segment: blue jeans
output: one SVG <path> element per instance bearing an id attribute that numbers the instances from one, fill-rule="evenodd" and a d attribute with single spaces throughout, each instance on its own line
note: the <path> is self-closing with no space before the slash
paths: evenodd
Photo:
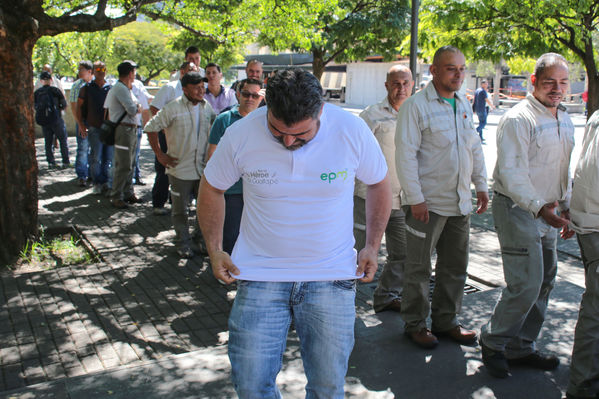
<path id="1" fill-rule="evenodd" d="M 91 149 L 89 159 L 90 175 L 95 185 L 101 185 L 106 183 L 107 187 L 112 187 L 112 165 L 114 153 L 114 146 L 108 146 L 101 142 L 100 137 L 101 132 L 100 129 L 93 127 L 89 127 L 88 132 L 88 141 Z"/>
<path id="2" fill-rule="evenodd" d="M 476 129 L 479 134 L 481 140 L 483 140 L 483 136 L 482 133 L 487 123 L 487 119 L 488 113 L 486 110 L 483 112 L 477 112 L 477 114 L 479 122 L 478 126 Z"/>
<path id="3" fill-rule="evenodd" d="M 42 130 L 44 137 L 46 158 L 49 165 L 55 165 L 55 160 L 53 151 L 54 137 L 56 137 L 60 144 L 60 148 L 63 166 L 70 164 L 69 157 L 66 128 L 63 118 L 59 118 L 53 125 L 42 126 Z"/>
<path id="4" fill-rule="evenodd" d="M 78 124 L 75 124 L 77 145 L 75 167 L 76 174 L 79 179 L 87 179 L 90 174 L 89 169 L 88 161 L 89 147 L 89 142 L 87 137 L 83 138 L 80 136 Z"/>
<path id="5" fill-rule="evenodd" d="M 240 399 L 253 398 L 280 398 L 281 394 L 275 383 L 276 377 L 280 370 L 288 332 L 292 319 L 300 341 L 300 349 L 307 379 L 306 398 L 344 398 L 344 381 L 350 354 L 354 345 L 355 297 L 355 284 L 353 280 L 313 282 L 260 282 L 239 280 L 236 296 L 229 320 L 229 356 L 232 368 L 232 379 Z"/>

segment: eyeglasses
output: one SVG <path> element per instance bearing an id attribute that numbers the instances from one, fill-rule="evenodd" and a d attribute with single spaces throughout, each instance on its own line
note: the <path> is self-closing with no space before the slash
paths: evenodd
<path id="1" fill-rule="evenodd" d="M 253 93 L 246 91 L 242 91 L 241 93 L 242 97 L 247 98 L 251 97 L 254 99 L 258 99 L 262 96 L 261 95 L 257 93 Z"/>
<path id="2" fill-rule="evenodd" d="M 105 72 L 106 70 L 106 68 L 104 67 L 97 67 L 96 66 L 95 71 L 100 72 Z"/>

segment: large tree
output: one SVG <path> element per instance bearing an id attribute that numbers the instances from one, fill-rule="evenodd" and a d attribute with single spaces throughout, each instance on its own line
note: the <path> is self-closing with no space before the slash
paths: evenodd
<path id="1" fill-rule="evenodd" d="M 38 230 L 37 209 L 38 203 L 37 186 L 38 168 L 35 156 L 33 110 L 33 81 L 32 54 L 36 41 L 45 36 L 54 36 L 67 32 L 91 32 L 108 31 L 136 20 L 138 14 L 143 14 L 183 26 L 196 37 L 227 46 L 229 34 L 237 37 L 245 31 L 235 24 L 244 20 L 244 13 L 234 13 L 234 19 L 228 17 L 227 12 L 236 10 L 241 4 L 241 0 L 8 0 L 0 3 L 0 116 L 0 203 L 0 265 L 11 263 L 29 238 L 36 235 Z M 253 14 L 248 8 L 247 13 Z"/>
<path id="2" fill-rule="evenodd" d="M 255 3 L 253 7 L 260 15 L 258 40 L 276 51 L 288 49 L 310 52 L 313 56 L 313 74 L 319 78 L 324 71 L 325 66 L 334 60 L 338 62 L 357 60 L 373 54 L 382 55 L 386 60 L 394 59 L 400 49 L 401 42 L 408 32 L 410 7 L 408 0 L 289 0 L 285 1 L 271 0 L 249 0 Z"/>
<path id="3" fill-rule="evenodd" d="M 445 44 L 453 44 L 464 50 L 470 56 L 479 59 L 507 59 L 520 55 L 536 57 L 547 51 L 559 52 L 572 60 L 576 59 L 583 63 L 587 73 L 589 96 L 588 105 L 589 115 L 599 107 L 599 78 L 596 60 L 596 48 L 592 39 L 597 33 L 597 26 L 599 15 L 599 0 L 425 0 L 423 3 L 422 16 L 425 28 L 420 30 L 419 38 L 433 48 Z"/>
<path id="4" fill-rule="evenodd" d="M 153 0 L 130 0 L 122 4 L 123 15 L 111 18 L 106 14 L 107 0 L 101 0 L 95 3 L 95 10 L 91 13 L 83 12 L 91 2 L 77 0 L 56 2 L 36 0 L 0 1 L 0 95 L 0 186 L 0 264 L 9 263 L 32 235 L 37 233 L 38 222 L 37 218 L 38 210 L 37 180 L 38 168 L 35 156 L 33 113 L 33 84 L 32 51 L 37 40 L 44 35 L 51 36 L 70 31 L 86 32 L 112 29 L 117 26 L 133 21 L 142 6 Z"/>
<path id="5" fill-rule="evenodd" d="M 123 59 L 130 59 L 136 62 L 139 66 L 138 71 L 146 85 L 150 79 L 156 78 L 162 75 L 168 77 L 171 71 L 178 68 L 182 60 L 182 56 L 181 52 L 175 52 L 169 44 L 170 37 L 176 32 L 167 26 L 160 26 L 155 22 L 133 22 L 121 27 L 116 28 L 111 36 L 113 43 L 112 52 L 109 65 L 112 71 L 116 71 L 116 67 Z"/>

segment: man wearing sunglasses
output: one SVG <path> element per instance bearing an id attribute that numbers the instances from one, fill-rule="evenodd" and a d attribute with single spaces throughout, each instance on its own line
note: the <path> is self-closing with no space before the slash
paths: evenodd
<path id="1" fill-rule="evenodd" d="M 298 69 L 282 70 L 268 80 L 266 91 L 267 106 L 254 111 L 228 128 L 207 165 L 200 187 L 198 215 L 215 277 L 229 284 L 238 280 L 236 297 L 229 319 L 229 354 L 235 388 L 240 398 L 281 397 L 275 381 L 281 366 L 289 325 L 293 323 L 300 339 L 302 358 L 307 380 L 306 391 L 308 397 L 344 398 L 344 379 L 354 340 L 355 305 L 355 280 L 372 281 L 377 267 L 377 256 L 383 232 L 390 214 L 391 194 L 386 163 L 378 144 L 364 121 L 331 104 L 324 104 L 321 84 L 311 73 Z M 244 205 L 239 236 L 231 256 L 222 248 L 225 211 L 224 192 L 241 178 L 243 182 Z M 353 246 L 353 194 L 355 177 L 368 184 L 366 245 L 357 256 Z"/>
<path id="2" fill-rule="evenodd" d="M 236 93 L 239 103 L 230 110 L 224 112 L 217 117 L 211 129 L 209 141 L 208 156 L 209 160 L 216 149 L 218 143 L 225 133 L 226 129 L 231 125 L 251 112 L 257 109 L 264 96 L 261 82 L 254 79 L 242 79 L 238 86 L 238 92 Z M 229 254 L 231 254 L 235 243 L 239 234 L 239 230 L 243 206 L 242 183 L 241 178 L 231 187 L 225 192 L 225 218 L 223 232 L 223 250 Z"/>
<path id="3" fill-rule="evenodd" d="M 81 137 L 88 137 L 88 141 L 90 146 L 89 167 L 93 185 L 93 194 L 97 194 L 108 193 L 112 186 L 112 173 L 111 169 L 114 152 L 114 146 L 107 145 L 101 142 L 100 137 L 101 132 L 100 128 L 104 118 L 104 110 L 103 106 L 108 92 L 112 86 L 105 79 L 106 67 L 103 61 L 96 61 L 93 66 L 93 71 L 94 79 L 80 89 L 77 104 L 77 121 L 79 128 Z"/>

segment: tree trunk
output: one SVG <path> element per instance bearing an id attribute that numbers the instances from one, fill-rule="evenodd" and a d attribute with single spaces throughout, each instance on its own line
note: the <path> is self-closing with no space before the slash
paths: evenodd
<path id="1" fill-rule="evenodd" d="M 599 99 L 596 97 L 599 96 L 599 78 L 596 74 L 588 76 L 588 98 L 587 107 L 588 111 L 587 116 L 587 120 L 599 107 Z"/>
<path id="2" fill-rule="evenodd" d="M 325 66 L 324 55 L 325 57 L 325 51 L 320 49 L 314 48 L 312 48 L 313 62 L 312 61 L 313 73 L 316 78 L 320 80 L 321 77 L 324 72 Z"/>
<path id="3" fill-rule="evenodd" d="M 33 47 L 37 39 L 34 25 L 29 18 L 8 14 L 5 9 L 0 12 L 0 30 L 0 103 L 0 204 L 0 267 L 12 263 L 28 239 L 36 235 L 38 227 L 38 192 L 37 185 L 38 167 L 35 154 L 35 137 L 33 121 L 33 76 L 31 60 Z"/>

